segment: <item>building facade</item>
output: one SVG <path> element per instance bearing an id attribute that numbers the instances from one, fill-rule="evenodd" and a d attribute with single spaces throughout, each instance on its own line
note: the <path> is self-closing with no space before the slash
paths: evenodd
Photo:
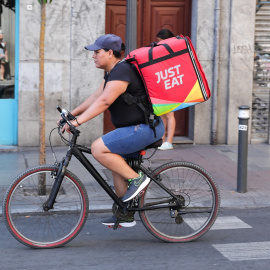
<path id="1" fill-rule="evenodd" d="M 258 63 L 253 62 L 256 57 L 255 35 L 258 31 L 258 12 L 267 12 L 267 5 L 258 6 L 260 1 L 252 0 L 180 0 L 176 1 L 138 0 L 138 19 L 137 23 L 138 39 L 138 46 L 148 45 L 148 39 L 155 39 L 155 27 L 171 28 L 176 35 L 180 31 L 191 36 L 192 41 L 204 70 L 212 93 L 211 99 L 204 103 L 189 108 L 187 114 L 181 117 L 186 119 L 187 128 L 184 135 L 197 144 L 237 144 L 238 138 L 238 107 L 242 105 L 250 105 L 252 118 L 257 115 L 258 111 L 254 106 L 254 92 L 260 93 L 260 87 L 255 82 L 255 72 L 258 76 Z M 85 50 L 84 46 L 94 42 L 98 36 L 110 32 L 117 34 L 125 32 L 125 9 L 126 1 L 84 0 L 54 0 L 51 4 L 47 4 L 47 18 L 45 38 L 45 75 L 46 135 L 55 126 L 59 116 L 55 106 L 71 109 L 78 105 L 87 97 L 96 90 L 103 78 L 104 72 L 95 68 L 91 52 Z M 39 81 L 39 43 L 40 21 L 40 6 L 37 0 L 16 0 L 16 9 L 14 15 L 14 34 L 17 47 L 14 51 L 14 107 L 8 109 L 12 110 L 13 135 L 16 139 L 11 143 L 2 142 L 0 132 L 0 144 L 16 144 L 20 146 L 39 146 L 39 97 L 38 93 Z M 80 143 L 89 145 L 92 141 L 103 134 L 107 124 L 102 114 L 88 123 L 81 126 Z M 255 119 L 251 119 L 249 133 L 250 142 L 265 142 L 268 135 L 257 132 L 253 124 Z M 0 101 L 0 114 L 2 112 L 9 100 L 2 97 Z M 62 145 L 56 133 L 52 138 L 53 145 Z M 186 18 L 183 22 L 184 28 L 177 28 L 179 23 L 175 18 Z M 267 53 L 264 53 L 263 58 L 267 64 Z M 267 82 L 263 89 L 269 94 L 267 87 Z M 268 49 L 263 47 L 264 52 Z M 168 15 L 167 10 L 171 10 Z"/>

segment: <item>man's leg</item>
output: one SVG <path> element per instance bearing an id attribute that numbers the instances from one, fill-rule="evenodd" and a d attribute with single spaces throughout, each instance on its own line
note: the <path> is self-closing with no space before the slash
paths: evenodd
<path id="1" fill-rule="evenodd" d="M 110 151 L 104 144 L 102 138 L 99 138 L 92 144 L 91 149 L 93 157 L 98 161 L 104 166 L 120 176 L 116 178 L 116 185 L 115 187 L 119 195 L 122 196 L 125 188 L 123 183 L 127 183 L 123 180 L 127 179 L 129 184 L 128 185 L 128 189 L 123 198 L 121 199 L 125 202 L 130 200 L 136 196 L 150 181 L 150 178 L 145 175 L 141 172 L 139 174 L 134 171 L 126 162 L 120 155 L 112 153 Z"/>
<path id="2" fill-rule="evenodd" d="M 95 159 L 101 164 L 108 169 L 122 177 L 122 181 L 124 179 L 135 178 L 139 176 L 139 174 L 134 171 L 126 162 L 120 155 L 112 153 L 110 151 L 104 144 L 102 138 L 99 138 L 95 141 L 94 141 L 91 147 L 92 154 Z M 117 184 L 121 183 L 121 178 L 117 179 Z"/>
<path id="3" fill-rule="evenodd" d="M 127 191 L 127 183 L 123 177 L 118 174 L 114 172 L 112 172 L 114 183 L 115 191 L 116 195 L 120 198 L 124 196 Z"/>

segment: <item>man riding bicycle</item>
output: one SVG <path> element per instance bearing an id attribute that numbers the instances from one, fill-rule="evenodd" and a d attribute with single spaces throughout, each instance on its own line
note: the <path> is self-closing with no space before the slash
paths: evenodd
<path id="1" fill-rule="evenodd" d="M 111 119 L 116 129 L 102 136 L 93 142 L 91 146 L 92 156 L 105 167 L 112 171 L 116 195 L 125 202 L 129 201 L 138 195 L 142 189 L 146 187 L 151 180 L 141 172 L 137 173 L 126 163 L 125 158 L 130 157 L 137 157 L 140 150 L 160 139 L 164 133 L 164 125 L 160 117 L 155 117 L 154 122 L 154 129 L 149 123 L 147 117 L 150 113 L 150 106 L 142 80 L 130 64 L 125 61 L 121 61 L 121 53 L 125 48 L 121 38 L 113 34 L 101 35 L 93 44 L 84 47 L 86 49 L 94 52 L 93 57 L 96 67 L 102 69 L 106 72 L 103 80 L 98 89 L 92 94 L 81 104 L 71 112 L 77 118 L 70 122 L 76 127 L 90 120 L 109 109 L 111 115 Z M 133 96 L 140 96 L 143 101 L 143 109 L 135 103 L 131 104 L 125 101 L 127 93 Z M 136 223 L 134 217 L 128 220 L 120 220 L 121 226 L 128 227 L 134 226 Z M 114 216 L 103 222 L 104 225 L 114 225 L 117 217 Z M 62 129 L 70 133 L 69 125 L 66 124 Z"/>

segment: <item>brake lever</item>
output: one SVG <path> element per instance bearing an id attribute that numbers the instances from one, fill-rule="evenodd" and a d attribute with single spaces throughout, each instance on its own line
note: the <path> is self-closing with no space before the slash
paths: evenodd
<path id="1" fill-rule="evenodd" d="M 61 119 L 59 122 L 59 126 L 64 126 L 66 122 L 64 119 Z"/>
<path id="2" fill-rule="evenodd" d="M 58 106 L 57 105 L 57 109 L 60 113 L 60 114 L 63 119 L 60 120 L 59 124 L 63 127 L 66 122 L 69 125 L 71 133 L 75 133 L 76 131 L 76 127 L 71 124 L 70 119 L 71 121 L 76 119 L 68 110 L 64 109 L 62 109 Z"/>

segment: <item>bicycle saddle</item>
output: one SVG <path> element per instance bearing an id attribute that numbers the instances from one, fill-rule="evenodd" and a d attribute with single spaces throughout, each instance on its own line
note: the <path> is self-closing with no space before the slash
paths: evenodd
<path id="1" fill-rule="evenodd" d="M 156 148 L 162 145 L 163 141 L 162 138 L 157 141 L 151 144 L 144 148 L 146 149 L 144 150 L 152 148 Z"/>

